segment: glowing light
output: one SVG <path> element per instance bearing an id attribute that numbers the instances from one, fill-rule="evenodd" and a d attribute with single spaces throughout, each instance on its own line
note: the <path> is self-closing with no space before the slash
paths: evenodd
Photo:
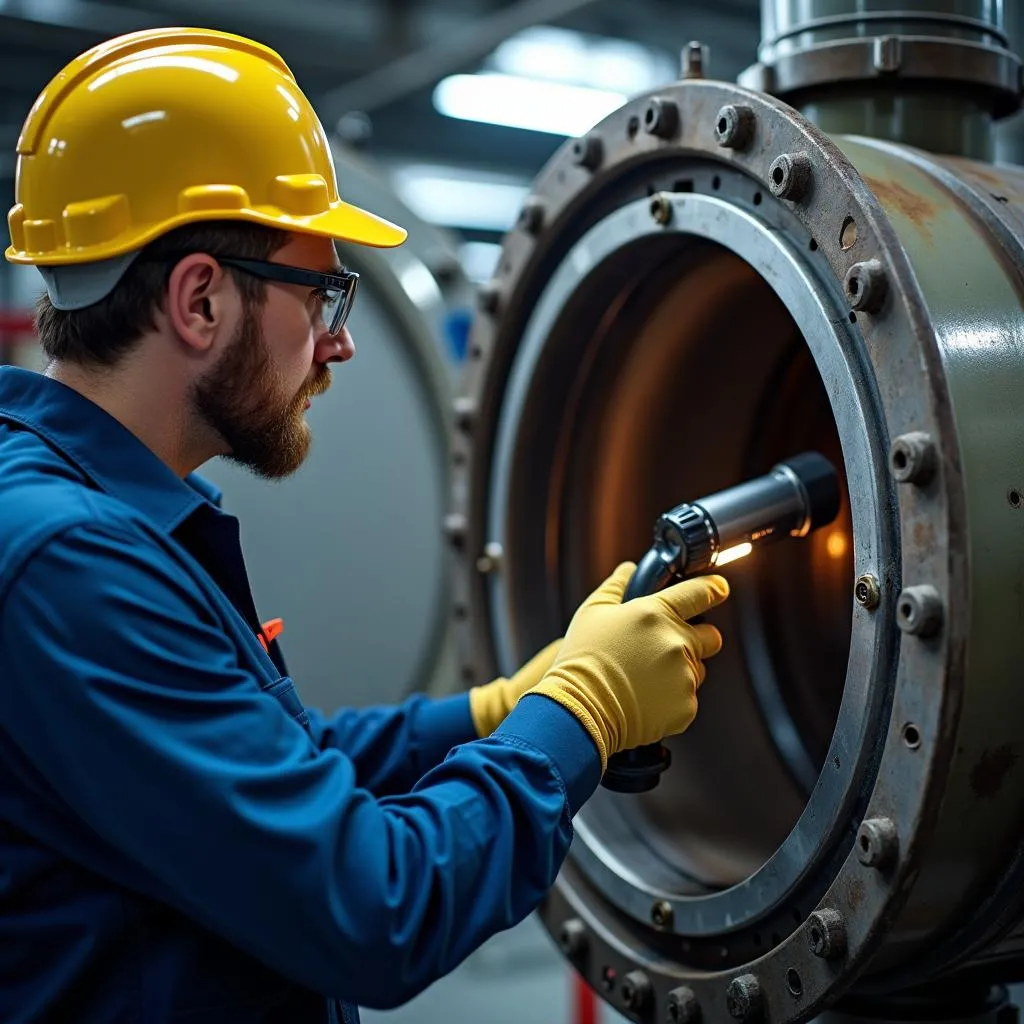
<path id="1" fill-rule="evenodd" d="M 843 558 L 846 554 L 848 550 L 849 544 L 847 536 L 842 531 L 833 531 L 828 534 L 826 542 L 826 551 L 831 558 L 838 560 Z"/>
<path id="2" fill-rule="evenodd" d="M 721 551 L 715 561 L 715 566 L 720 567 L 724 565 L 738 560 L 750 554 L 753 549 L 753 544 L 746 542 L 734 546 Z"/>
<path id="3" fill-rule="evenodd" d="M 438 84 L 433 95 L 434 106 L 443 115 L 459 119 L 568 136 L 581 135 L 624 104 L 629 97 L 623 93 L 505 74 L 484 72 L 479 74 L 461 74 L 448 77 Z"/>

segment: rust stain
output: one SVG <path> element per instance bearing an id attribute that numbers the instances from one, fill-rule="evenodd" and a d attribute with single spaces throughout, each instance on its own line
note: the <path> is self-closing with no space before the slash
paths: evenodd
<path id="1" fill-rule="evenodd" d="M 928 222 L 936 216 L 937 210 L 933 205 L 898 182 L 867 176 L 865 180 L 883 206 L 889 209 L 897 210 L 928 234 Z"/>
<path id="2" fill-rule="evenodd" d="M 983 751 L 980 758 L 971 770 L 970 777 L 971 788 L 976 796 L 983 799 L 995 797 L 1000 791 L 1007 775 L 1017 762 L 1019 755 L 1015 744 L 1004 744 L 992 750 Z"/>
<path id="3" fill-rule="evenodd" d="M 863 879 L 853 879 L 848 887 L 847 894 L 847 904 L 850 911 L 856 911 L 862 902 L 865 894 L 865 884 Z"/>

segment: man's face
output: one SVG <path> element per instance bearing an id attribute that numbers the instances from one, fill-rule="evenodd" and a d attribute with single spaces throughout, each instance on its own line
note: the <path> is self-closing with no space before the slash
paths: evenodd
<path id="1" fill-rule="evenodd" d="M 348 360 L 355 352 L 348 330 L 332 338 L 322 323 L 317 295 L 307 287 L 267 281 L 265 303 L 261 308 L 244 309 L 236 332 L 214 368 L 195 384 L 194 398 L 199 414 L 215 429 L 230 449 L 227 457 L 265 478 L 280 478 L 297 471 L 307 456 L 313 439 L 305 415 L 311 399 L 331 386 L 330 362 Z M 335 250 L 331 240 L 298 235 L 270 259 L 277 263 L 323 271 L 338 268 Z"/>

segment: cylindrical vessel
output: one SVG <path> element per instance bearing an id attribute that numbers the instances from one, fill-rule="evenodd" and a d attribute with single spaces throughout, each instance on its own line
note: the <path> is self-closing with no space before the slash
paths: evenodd
<path id="1" fill-rule="evenodd" d="M 1016 973 L 1024 930 L 1022 870 L 1024 591 L 1024 171 L 923 153 L 878 139 L 827 136 L 776 98 L 724 83 L 690 80 L 632 101 L 595 128 L 588 144 L 567 144 L 536 179 L 530 201 L 546 210 L 542 232 L 512 231 L 472 335 L 461 405 L 474 411 L 470 429 L 457 433 L 451 514 L 461 522 L 454 593 L 466 679 L 509 671 L 565 627 L 576 606 L 618 561 L 638 558 L 650 545 L 650 524 L 681 495 L 714 494 L 804 449 L 820 450 L 842 473 L 842 503 L 835 523 L 798 543 L 769 546 L 726 568 L 733 597 L 707 617 L 724 632 L 726 647 L 710 666 L 696 723 L 672 746 L 672 765 L 656 790 L 637 797 L 598 792 L 576 818 L 573 851 L 541 915 L 553 934 L 580 933 L 573 965 L 618 1010 L 629 1010 L 618 980 L 639 970 L 652 986 L 645 1019 L 805 1020 L 847 992 L 890 992 L 954 971 L 982 980 Z M 652 101 L 675 112 L 673 133 L 648 131 Z M 581 145 L 601 162 L 574 159 Z"/>
<path id="2" fill-rule="evenodd" d="M 786 99 L 823 130 L 832 133 L 853 133 L 891 140 L 945 154 L 991 159 L 993 151 L 992 119 L 1007 117 L 1020 107 L 1020 64 L 1007 33 L 1002 2 L 995 0 L 794 0 L 766 0 L 762 5 L 762 37 L 757 63 L 740 77 L 742 83 Z"/>

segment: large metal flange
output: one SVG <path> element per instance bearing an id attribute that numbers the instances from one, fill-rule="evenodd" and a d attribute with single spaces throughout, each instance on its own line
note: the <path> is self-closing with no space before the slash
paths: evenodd
<path id="1" fill-rule="evenodd" d="M 497 539 L 487 535 L 491 451 L 508 375 L 525 322 L 546 282 L 575 239 L 621 201 L 608 196 L 630 195 L 677 160 L 700 164 L 715 191 L 715 167 L 740 173 L 749 180 L 752 208 L 776 195 L 807 239 L 807 255 L 846 297 L 850 334 L 871 373 L 884 423 L 884 445 L 903 435 L 926 434 L 934 440 L 937 463 L 927 483 L 898 487 L 890 477 L 879 484 L 894 493 L 899 541 L 897 562 L 870 567 L 890 603 L 902 586 L 930 586 L 944 606 L 942 625 L 933 635 L 899 635 L 894 617 L 888 629 L 900 655 L 891 670 L 891 711 L 885 740 L 846 842 L 825 867 L 815 904 L 794 906 L 789 934 L 743 963 L 691 964 L 696 922 L 685 900 L 669 901 L 668 927 L 629 921 L 604 901 L 571 858 L 541 916 L 556 936 L 568 918 L 584 922 L 589 956 L 578 967 L 594 988 L 613 1000 L 607 981 L 636 968 L 637 936 L 665 954 L 643 965 L 652 986 L 653 1019 L 665 1019 L 682 988 L 705 1022 L 727 1023 L 742 1015 L 792 1021 L 809 1019 L 854 980 L 901 909 L 913 881 L 915 855 L 936 821 L 960 705 L 958 692 L 945 683 L 962 670 L 968 614 L 968 581 L 963 556 L 933 539 L 963 533 L 966 523 L 964 488 L 956 460 L 957 436 L 937 341 L 912 269 L 878 200 L 837 146 L 791 108 L 775 99 L 725 83 L 690 81 L 659 89 L 656 98 L 679 111 L 672 139 L 641 130 L 650 97 L 639 97 L 588 133 L 600 142 L 603 160 L 598 170 L 581 165 L 568 143 L 537 178 L 532 193 L 545 212 L 543 231 L 514 230 L 507 238 L 492 290 L 499 297 L 493 311 L 476 318 L 464 391 L 482 413 L 474 426 L 470 457 L 456 469 L 452 507 L 469 525 L 458 563 L 457 599 L 472 608 L 462 631 L 463 657 L 483 675 L 495 670 L 488 595 L 478 556 Z M 842 918 L 842 956 L 821 956 L 820 921 Z M 885 856 L 868 855 L 863 841 L 884 846 Z M 741 144 L 725 145 L 722 138 L 738 139 L 732 125 L 742 123 Z"/>

